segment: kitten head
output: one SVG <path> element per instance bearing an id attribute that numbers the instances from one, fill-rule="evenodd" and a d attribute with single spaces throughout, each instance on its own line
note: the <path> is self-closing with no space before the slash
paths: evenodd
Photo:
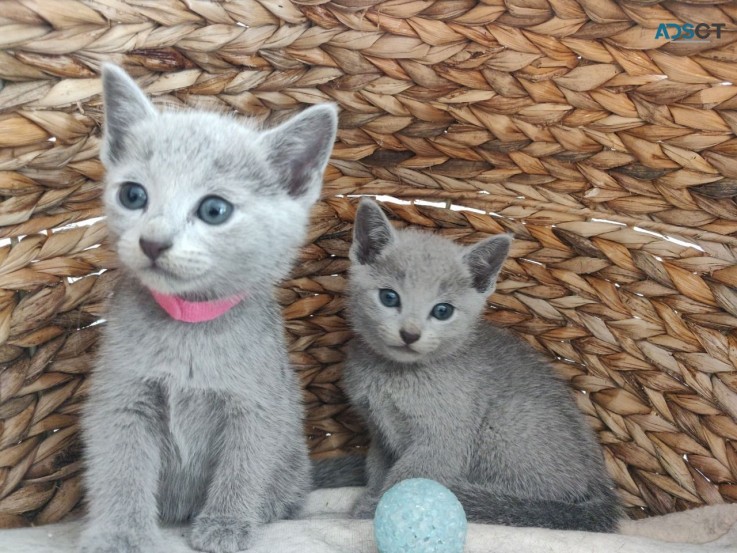
<path id="1" fill-rule="evenodd" d="M 223 115 L 201 112 L 158 112 L 125 72 L 113 65 L 103 67 L 103 89 L 105 128 L 101 157 L 107 170 L 104 198 L 108 226 L 121 263 L 147 287 L 158 292 L 207 299 L 231 295 L 271 286 L 288 273 L 294 254 L 304 238 L 311 205 L 319 198 L 323 175 L 336 136 L 337 114 L 334 105 L 313 106 L 275 129 L 262 131 Z"/>
<path id="2" fill-rule="evenodd" d="M 485 307 L 487 298 L 494 290 L 498 274 L 509 252 L 511 236 L 497 235 L 470 247 L 464 247 L 438 235 L 412 230 L 395 231 L 377 203 L 364 199 L 360 204 L 356 216 L 353 241 L 350 252 L 350 310 L 353 327 L 369 346 L 382 356 L 403 363 L 421 362 L 423 358 L 443 356 L 454 352 L 466 342 Z"/>

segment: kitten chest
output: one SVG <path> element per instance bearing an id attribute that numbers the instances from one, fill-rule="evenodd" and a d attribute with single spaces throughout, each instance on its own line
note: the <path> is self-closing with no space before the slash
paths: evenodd
<path id="1" fill-rule="evenodd" d="M 184 389 L 169 385 L 164 420 L 171 452 L 181 466 L 202 465 L 212 450 L 212 441 L 216 435 L 215 431 L 219 425 L 218 414 L 220 407 L 216 397 L 210 392 L 199 390 Z"/>
<path id="2" fill-rule="evenodd" d="M 397 454 L 401 454 L 404 450 L 430 427 L 436 426 L 438 418 L 442 417 L 443 413 L 448 413 L 452 406 L 448 405 L 442 391 L 443 385 L 430 375 L 417 372 L 412 373 L 384 375 L 370 386 L 368 391 L 369 415 L 373 423 L 383 434 L 387 445 Z"/>

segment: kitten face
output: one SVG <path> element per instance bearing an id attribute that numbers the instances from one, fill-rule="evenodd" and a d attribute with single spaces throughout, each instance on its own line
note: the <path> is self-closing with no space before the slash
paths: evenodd
<path id="1" fill-rule="evenodd" d="M 110 232 L 122 264 L 147 287 L 163 293 L 205 298 L 222 297 L 271 285 L 288 273 L 293 253 L 303 240 L 311 204 L 317 199 L 336 130 L 336 112 L 332 106 L 312 107 L 275 130 L 261 131 L 224 116 L 199 112 L 157 113 L 136 85 L 119 69 L 107 66 L 103 72 L 106 118 L 105 138 L 102 155 L 107 171 L 104 199 Z"/>
<path id="2" fill-rule="evenodd" d="M 469 339 L 471 330 L 483 311 L 486 297 L 493 291 L 497 275 L 508 252 L 510 239 L 505 235 L 494 237 L 471 248 L 466 248 L 439 236 L 410 230 L 394 231 L 376 203 L 364 200 L 359 208 L 351 251 L 350 290 L 351 319 L 355 329 L 376 352 L 385 357 L 403 363 L 421 362 L 425 357 L 450 355 Z M 489 262 L 482 265 L 480 258 Z"/>
<path id="3" fill-rule="evenodd" d="M 308 212 L 299 203 L 265 187 L 265 183 L 274 178 L 263 153 L 258 147 L 258 134 L 230 120 L 209 114 L 185 113 L 167 113 L 134 126 L 126 155 L 109 167 L 104 195 L 110 229 L 115 237 L 118 255 L 122 263 L 135 274 L 146 287 L 165 293 L 179 294 L 213 292 L 216 296 L 231 295 L 255 284 L 264 277 L 271 282 L 289 269 L 283 263 L 303 237 Z M 230 215 L 223 223 L 210 224 L 198 214 L 205 198 L 220 198 L 233 206 Z M 145 189 L 146 205 L 138 209 L 127 207 L 123 196 L 131 182 Z M 141 247 L 142 241 L 169 246 L 153 261 Z"/>
<path id="4" fill-rule="evenodd" d="M 353 266 L 351 270 L 351 313 L 354 327 L 379 354 L 401 362 L 420 361 L 424 356 L 455 349 L 463 341 L 484 307 L 484 296 L 472 288 L 470 275 L 462 266 L 460 248 L 435 236 L 406 231 L 398 234 L 393 244 L 387 247 L 379 259 L 369 264 Z M 447 311 L 451 311 L 450 317 L 445 319 Z M 441 314 L 442 319 L 433 314 Z"/>

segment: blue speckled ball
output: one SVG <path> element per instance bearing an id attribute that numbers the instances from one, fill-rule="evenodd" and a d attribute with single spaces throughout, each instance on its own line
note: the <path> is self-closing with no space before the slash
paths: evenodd
<path id="1" fill-rule="evenodd" d="M 463 553 L 467 527 L 467 521 L 463 507 L 453 493 L 444 486 L 433 480 L 417 478 L 402 481 L 391 488 L 383 495 L 376 509 L 374 521 L 374 530 L 377 547 L 380 553 Z"/>

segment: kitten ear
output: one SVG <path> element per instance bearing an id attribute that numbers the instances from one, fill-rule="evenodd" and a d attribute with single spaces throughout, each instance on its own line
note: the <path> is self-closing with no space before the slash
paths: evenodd
<path id="1" fill-rule="evenodd" d="M 354 224 L 353 241 L 350 251 L 351 260 L 360 264 L 370 263 L 376 259 L 384 248 L 394 240 L 395 232 L 390 222 L 376 202 L 365 197 L 360 203 L 356 215 Z"/>
<path id="2" fill-rule="evenodd" d="M 102 68 L 103 99 L 105 120 L 105 129 L 101 155 L 103 162 L 108 163 L 120 160 L 124 153 L 124 141 L 131 127 L 137 122 L 156 115 L 156 109 L 137 85 L 121 68 L 113 64 L 105 63 Z"/>
<path id="3" fill-rule="evenodd" d="M 464 259 L 470 269 L 473 280 L 473 287 L 479 292 L 488 294 L 492 292 L 495 286 L 497 277 L 508 254 L 512 240 L 512 236 L 507 234 L 500 234 L 485 240 L 471 247 L 468 252 L 464 255 Z"/>
<path id="4" fill-rule="evenodd" d="M 322 185 L 324 172 L 330 157 L 336 136 L 338 119 L 336 106 L 332 104 L 320 104 L 309 108 L 283 124 L 264 133 L 261 140 L 268 151 L 268 158 L 273 167 L 279 172 L 279 185 L 283 187 L 291 197 L 305 199 L 310 205 L 318 199 Z"/>

